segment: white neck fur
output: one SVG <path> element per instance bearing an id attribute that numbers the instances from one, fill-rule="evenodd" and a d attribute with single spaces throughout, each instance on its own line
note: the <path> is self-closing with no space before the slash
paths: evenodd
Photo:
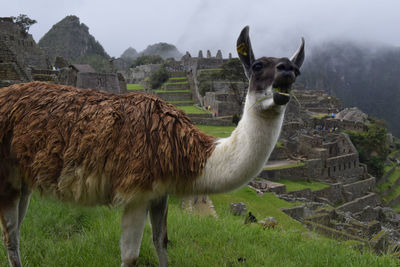
<path id="1" fill-rule="evenodd" d="M 256 97 L 247 95 L 243 116 L 237 127 L 232 133 L 230 137 L 219 140 L 202 173 L 195 181 L 193 188 L 193 194 L 199 194 L 218 193 L 232 191 L 247 183 L 261 171 L 268 159 L 279 137 L 284 116 L 285 110 L 285 106 L 278 106 L 274 104 L 272 98 L 263 101 L 262 105 L 270 106 L 272 111 L 266 113 L 262 116 L 252 108 Z"/>

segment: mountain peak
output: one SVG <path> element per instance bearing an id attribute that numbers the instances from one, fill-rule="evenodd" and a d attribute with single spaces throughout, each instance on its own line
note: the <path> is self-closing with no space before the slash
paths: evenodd
<path id="1" fill-rule="evenodd" d="M 89 28 L 83 23 L 81 23 L 79 18 L 73 15 L 69 15 L 54 25 L 40 40 L 38 44 L 43 49 L 44 49 L 51 59 L 53 59 L 57 56 L 62 56 L 67 59 L 72 60 L 84 55 L 97 55 L 105 58 L 109 58 L 109 56 L 101 45 L 89 32 Z"/>

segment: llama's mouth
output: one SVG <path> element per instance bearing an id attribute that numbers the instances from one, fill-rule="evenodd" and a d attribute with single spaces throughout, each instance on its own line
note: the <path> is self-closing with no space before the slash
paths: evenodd
<path id="1" fill-rule="evenodd" d="M 273 99 L 275 104 L 280 105 L 284 105 L 288 103 L 290 99 L 290 86 L 288 87 L 283 87 L 273 88 Z"/>

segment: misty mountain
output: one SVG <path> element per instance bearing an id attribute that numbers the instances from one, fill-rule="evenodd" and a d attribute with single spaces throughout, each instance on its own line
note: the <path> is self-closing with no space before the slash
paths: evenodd
<path id="1" fill-rule="evenodd" d="M 179 52 L 177 48 L 174 45 L 162 42 L 151 45 L 150 45 L 144 50 L 139 54 L 144 55 L 158 55 L 162 57 L 164 59 L 171 58 L 175 58 L 176 60 L 180 60 L 183 55 L 183 54 Z"/>
<path id="2" fill-rule="evenodd" d="M 132 64 L 139 63 L 134 61 L 140 57 L 145 56 L 159 56 L 163 59 L 174 58 L 175 60 L 179 60 L 182 58 L 183 54 L 179 52 L 177 48 L 174 45 L 162 42 L 151 45 L 147 46 L 148 47 L 139 53 L 135 49 L 130 47 L 124 51 L 122 55 L 118 59 L 114 60 L 114 66 L 119 70 L 123 70 L 128 68 L 132 66 Z"/>
<path id="3" fill-rule="evenodd" d="M 101 45 L 89 32 L 89 28 L 85 24 L 81 23 L 78 17 L 74 16 L 68 16 L 53 26 L 40 40 L 38 44 L 49 56 L 53 61 L 56 56 L 62 56 L 71 61 L 75 61 L 79 58 L 86 58 L 91 57 L 96 59 L 95 61 L 110 58 Z"/>
<path id="4" fill-rule="evenodd" d="M 400 48 L 390 47 L 365 47 L 352 43 L 334 43 L 324 44 L 313 48 L 311 53 L 308 57 L 302 70 L 302 74 L 299 78 L 299 82 L 304 83 L 306 89 L 312 89 L 325 90 L 326 92 L 339 98 L 345 107 L 359 107 L 362 111 L 380 119 L 384 119 L 387 123 L 389 130 L 393 132 L 396 136 L 400 136 L 400 122 L 399 118 L 400 110 Z"/>
<path id="5" fill-rule="evenodd" d="M 132 60 L 136 59 L 139 55 L 137 51 L 135 51 L 137 50 L 131 47 L 130 47 L 124 51 L 121 55 L 120 58 L 126 60 Z"/>

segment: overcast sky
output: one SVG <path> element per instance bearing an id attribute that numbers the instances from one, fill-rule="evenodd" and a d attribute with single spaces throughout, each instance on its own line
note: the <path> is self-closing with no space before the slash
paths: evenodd
<path id="1" fill-rule="evenodd" d="M 156 42 L 166 42 L 174 44 L 183 53 L 188 50 L 195 57 L 201 48 L 204 54 L 209 49 L 213 56 L 220 48 L 225 58 L 230 51 L 236 57 L 235 46 L 237 37 L 244 25 L 249 25 L 251 38 L 256 57 L 263 56 L 289 56 L 296 50 L 302 36 L 305 36 L 307 46 L 334 39 L 344 39 L 400 46 L 400 0 L 296 0 L 274 1 L 248 0 L 142 0 L 138 1 L 132 0 L 67 0 L 0 0 L 0 17 L 25 14 L 39 22 L 31 27 L 30 32 L 37 42 L 56 23 L 68 15 L 77 15 L 81 22 L 89 26 L 89 31 L 102 45 L 110 56 L 119 57 L 129 45 L 139 51 Z"/>

